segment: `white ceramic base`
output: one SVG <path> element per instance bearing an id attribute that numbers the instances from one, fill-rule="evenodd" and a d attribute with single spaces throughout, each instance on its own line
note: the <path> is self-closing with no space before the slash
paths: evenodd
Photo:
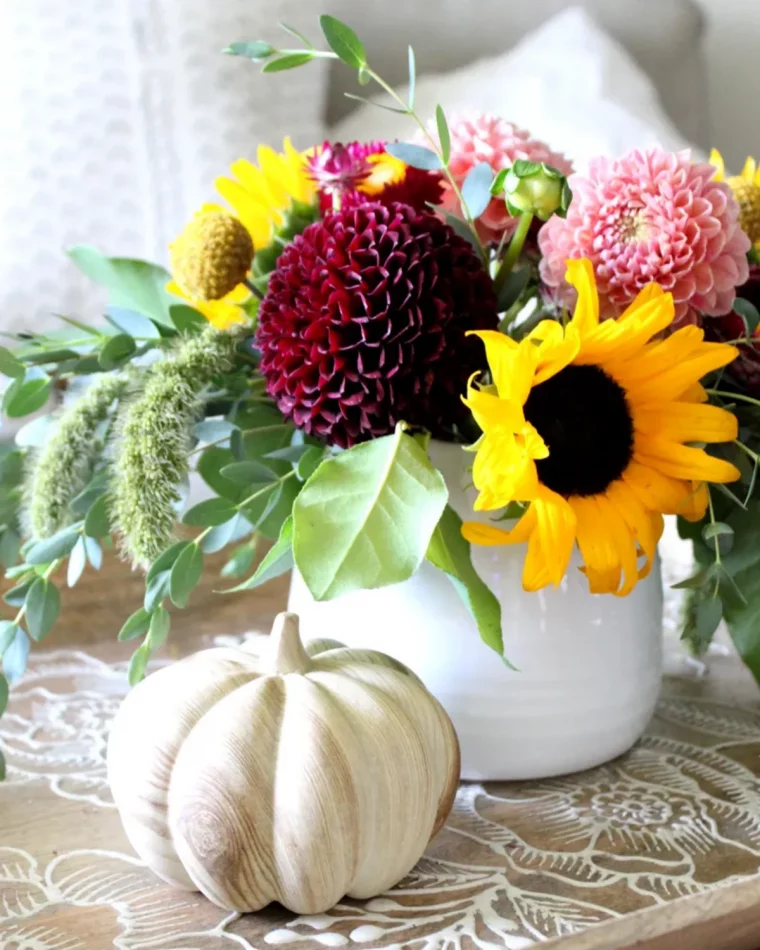
<path id="1" fill-rule="evenodd" d="M 332 637 L 352 646 L 388 652 L 415 671 L 445 707 L 460 735 L 463 779 L 532 779 L 571 772 L 598 765 L 626 751 L 641 735 L 654 710 L 659 690 L 662 661 L 662 589 L 658 568 L 626 598 L 590 595 L 576 555 L 560 588 L 527 594 L 520 587 L 524 547 L 473 548 L 473 564 L 502 603 L 505 654 L 519 672 L 508 669 L 499 657 L 481 642 L 472 620 L 448 579 L 426 563 L 410 581 L 378 590 L 358 592 L 330 602 L 314 603 L 300 576 L 294 575 L 288 608 L 300 614 L 305 638 Z M 433 443 L 430 454 L 447 479 L 452 504 L 460 515 L 472 518 L 471 493 L 460 488 L 468 479 L 464 466 L 469 459 L 458 446 Z"/>

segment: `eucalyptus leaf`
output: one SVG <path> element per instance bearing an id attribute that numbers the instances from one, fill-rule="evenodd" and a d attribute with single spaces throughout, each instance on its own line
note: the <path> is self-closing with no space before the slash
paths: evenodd
<path id="1" fill-rule="evenodd" d="M 323 34 L 329 46 L 342 61 L 353 68 L 358 69 L 366 65 L 367 61 L 366 52 L 362 43 L 353 30 L 344 23 L 331 15 L 322 14 L 319 19 Z"/>
<path id="2" fill-rule="evenodd" d="M 143 606 L 146 611 L 150 613 L 162 602 L 165 597 L 169 595 L 171 570 L 165 570 L 155 575 L 147 584 L 144 599 Z"/>
<path id="3" fill-rule="evenodd" d="M 12 607 L 19 608 L 24 604 L 28 591 L 36 579 L 35 576 L 7 590 L 2 598 L 5 603 Z M 0 645 L 0 656 L 2 653 L 2 648 Z M 0 622 L 0 631 L 2 628 L 2 622 Z"/>
<path id="4" fill-rule="evenodd" d="M 9 696 L 9 686 L 4 674 L 0 673 L 0 716 L 2 716 L 7 707 Z"/>
<path id="5" fill-rule="evenodd" d="M 218 442 L 229 437 L 233 432 L 237 431 L 237 427 L 232 423 L 223 419 L 206 419 L 196 424 L 193 428 L 193 433 L 196 438 L 203 442 Z"/>
<path id="6" fill-rule="evenodd" d="M 294 463 L 298 463 L 303 456 L 313 447 L 303 443 L 302 444 L 292 445 L 266 453 L 263 457 L 267 459 L 283 460 Z"/>
<path id="7" fill-rule="evenodd" d="M 30 640 L 25 630 L 17 626 L 12 640 L 3 652 L 2 656 L 3 662 L 3 672 L 9 684 L 13 685 L 22 677 L 26 669 L 27 661 L 30 649 Z"/>
<path id="8" fill-rule="evenodd" d="M 147 664 L 150 658 L 150 648 L 147 643 L 143 643 L 135 652 L 130 661 L 128 669 L 128 679 L 129 685 L 133 687 L 139 683 L 144 677 Z"/>
<path id="9" fill-rule="evenodd" d="M 439 170 L 443 167 L 439 156 L 433 151 L 423 146 L 401 142 L 388 142 L 385 151 L 414 168 L 428 171 Z"/>
<path id="10" fill-rule="evenodd" d="M 225 478 L 242 485 L 266 484 L 277 480 L 277 476 L 266 465 L 254 460 L 235 462 L 222 468 L 221 475 Z"/>
<path id="11" fill-rule="evenodd" d="M 96 538 L 89 536 L 84 536 L 83 540 L 88 560 L 93 568 L 97 571 L 102 567 L 103 559 L 103 551 L 101 546 Z"/>
<path id="12" fill-rule="evenodd" d="M 175 301 L 165 288 L 170 276 L 164 268 L 144 261 L 124 258 L 108 258 L 94 248 L 85 245 L 69 249 L 69 256 L 82 272 L 109 291 L 109 304 L 114 308 L 132 310 L 164 325 L 173 326 L 168 308 Z"/>
<path id="13" fill-rule="evenodd" d="M 158 556 L 151 565 L 146 575 L 146 581 L 149 583 L 159 574 L 170 569 L 180 555 L 192 542 L 187 541 L 176 541 Z"/>
<path id="14" fill-rule="evenodd" d="M 262 560 L 252 577 L 240 584 L 223 592 L 227 593 L 253 589 L 280 575 L 292 569 L 293 565 L 292 545 L 293 531 L 293 517 L 288 517 L 283 524 L 278 539 Z"/>
<path id="15" fill-rule="evenodd" d="M 222 496 L 234 502 L 240 501 L 245 497 L 248 490 L 246 486 L 240 485 L 221 475 L 221 469 L 236 461 L 236 457 L 230 449 L 213 446 L 204 450 L 199 459 L 197 469 L 204 481 L 217 495 Z"/>
<path id="16" fill-rule="evenodd" d="M 110 523 L 108 511 L 108 500 L 106 495 L 102 494 L 95 501 L 87 513 L 84 524 L 84 531 L 86 535 L 94 538 L 106 536 L 110 533 Z"/>
<path id="17" fill-rule="evenodd" d="M 219 525 L 233 517 L 237 511 L 235 505 L 225 498 L 212 498 L 197 504 L 184 513 L 182 520 L 184 524 L 205 527 Z"/>
<path id="18" fill-rule="evenodd" d="M 19 418 L 33 413 L 44 407 L 49 400 L 52 389 L 52 382 L 45 372 L 37 367 L 31 367 L 26 372 L 25 377 L 16 379 L 5 392 L 3 399 L 3 410 L 9 418 Z"/>
<path id="19" fill-rule="evenodd" d="M 243 576 L 252 566 L 255 558 L 257 546 L 255 538 L 247 543 L 241 545 L 233 551 L 232 555 L 228 561 L 224 564 L 220 572 L 223 577 L 235 578 Z"/>
<path id="20" fill-rule="evenodd" d="M 719 598 L 709 598 L 701 601 L 696 608 L 695 617 L 695 621 L 697 629 L 702 638 L 706 640 L 712 638 L 722 618 L 723 612 L 723 604 Z"/>
<path id="21" fill-rule="evenodd" d="M 443 165 L 448 164 L 451 151 L 451 144 L 449 127 L 442 106 L 436 105 L 435 115 Z"/>
<path id="22" fill-rule="evenodd" d="M 198 311 L 186 304 L 182 304 L 174 302 L 169 305 L 169 311 L 171 323 L 174 328 L 181 333 L 186 334 L 191 334 L 196 333 L 208 326 L 208 322 L 204 316 Z"/>
<path id="23" fill-rule="evenodd" d="M 112 325 L 125 334 L 135 339 L 157 341 L 161 339 L 161 335 L 157 326 L 151 319 L 136 311 L 123 308 L 111 307 L 105 314 L 106 318 Z"/>
<path id="24" fill-rule="evenodd" d="M 314 45 L 305 35 L 295 28 L 283 22 L 279 22 L 279 27 L 292 36 L 300 40 L 309 49 L 315 49 Z"/>
<path id="25" fill-rule="evenodd" d="M 233 42 L 222 51 L 227 54 L 244 57 L 256 62 L 263 61 L 275 53 L 274 48 L 268 43 L 261 41 L 252 41 L 248 42 Z"/>
<path id="26" fill-rule="evenodd" d="M 213 527 L 205 537 L 200 541 L 201 549 L 204 553 L 214 553 L 226 547 L 231 541 L 235 539 L 239 524 L 246 521 L 242 515 L 238 514 L 226 522 L 220 525 Z"/>
<path id="27" fill-rule="evenodd" d="M 486 162 L 481 162 L 472 168 L 465 179 L 461 187 L 462 197 L 472 219 L 478 218 L 487 208 L 491 199 L 491 186 L 494 179 L 494 174 L 490 165 Z"/>
<path id="28" fill-rule="evenodd" d="M 734 538 L 734 529 L 729 525 L 721 522 L 707 523 L 702 530 L 702 538 L 706 544 L 715 544 L 716 538 L 721 555 L 729 553 L 733 546 Z"/>
<path id="29" fill-rule="evenodd" d="M 448 225 L 461 237 L 469 242 L 473 248 L 477 250 L 476 240 L 472 230 L 467 222 L 460 217 L 444 209 L 435 208 L 436 210 L 442 212 Z"/>
<path id="30" fill-rule="evenodd" d="M 67 586 L 72 589 L 79 580 L 85 568 L 87 559 L 84 538 L 80 537 L 69 555 L 67 570 Z"/>
<path id="31" fill-rule="evenodd" d="M 409 44 L 408 49 L 408 107 L 409 111 L 414 111 L 416 80 L 416 60 L 413 47 Z"/>
<path id="32" fill-rule="evenodd" d="M 26 369 L 23 363 L 10 351 L 4 347 L 0 347 L 0 374 L 15 379 L 21 378 L 25 375 Z"/>
<path id="33" fill-rule="evenodd" d="M 482 640 L 502 657 L 504 650 L 501 626 L 501 604 L 477 573 L 472 564 L 470 546 L 461 533 L 462 521 L 453 509 L 447 505 L 433 534 L 426 553 L 427 560 L 436 567 L 447 574 L 476 623 Z"/>
<path id="34" fill-rule="evenodd" d="M 121 333 L 108 339 L 98 355 L 99 364 L 103 370 L 109 371 L 118 368 L 130 359 L 137 349 L 134 339 L 127 334 Z"/>
<path id="35" fill-rule="evenodd" d="M 118 641 L 126 641 L 138 638 L 147 632 L 149 627 L 152 615 L 146 611 L 143 607 L 139 607 L 126 621 L 119 632 L 118 637 Z"/>
<path id="36" fill-rule="evenodd" d="M 38 578 L 30 589 L 26 599 L 26 619 L 30 636 L 36 641 L 41 641 L 50 631 L 58 618 L 61 603 L 60 594 L 56 586 L 49 579 Z"/>
<path id="37" fill-rule="evenodd" d="M 10 621 L 4 620 L 0 622 L 0 657 L 3 657 L 8 648 L 14 640 L 18 629 L 18 625 Z"/>
<path id="38" fill-rule="evenodd" d="M 262 68 L 262 73 L 272 73 L 296 68 L 311 62 L 314 58 L 314 54 L 309 51 L 305 51 L 297 53 L 287 54 L 268 61 Z"/>
<path id="39" fill-rule="evenodd" d="M 42 565 L 50 563 L 69 554 L 76 544 L 80 534 L 79 529 L 75 526 L 68 526 L 49 538 L 36 542 L 30 547 L 25 556 L 28 564 L 33 565 Z"/>
<path id="40" fill-rule="evenodd" d="M 12 567 L 17 563 L 18 559 L 21 542 L 18 532 L 13 528 L 7 528 L 0 536 L 0 563 L 3 567 L 8 568 Z"/>
<path id="41" fill-rule="evenodd" d="M 320 465 L 325 453 L 323 448 L 314 446 L 309 446 L 307 450 L 298 462 L 296 467 L 297 477 L 302 482 L 306 482 L 314 473 Z"/>
<path id="42" fill-rule="evenodd" d="M 182 551 L 172 567 L 170 578 L 170 598 L 177 607 L 183 608 L 187 605 L 190 595 L 200 579 L 203 569 L 204 560 L 202 552 L 197 544 L 192 543 Z"/>
<path id="43" fill-rule="evenodd" d="M 170 627 L 170 613 L 162 606 L 156 609 L 151 616 L 147 639 L 146 642 L 151 652 L 161 648 L 165 643 L 167 639 Z"/>
<path id="44" fill-rule="evenodd" d="M 446 503 L 447 491 L 441 474 L 433 467 L 421 446 L 399 425 L 394 434 L 355 446 L 332 459 L 325 460 L 303 488 L 293 506 L 295 563 L 315 600 L 329 600 L 354 590 L 381 587 L 405 580 L 418 569 Z"/>

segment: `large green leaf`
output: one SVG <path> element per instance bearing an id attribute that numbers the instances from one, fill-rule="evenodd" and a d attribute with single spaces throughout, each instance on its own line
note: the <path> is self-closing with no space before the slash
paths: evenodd
<path id="1" fill-rule="evenodd" d="M 422 447 L 399 426 L 394 434 L 359 445 L 330 460 L 324 461 L 304 487 L 294 504 L 294 561 L 316 600 L 328 600 L 357 589 L 376 588 L 403 581 L 413 575 L 423 560 L 432 535 L 446 504 L 447 492 L 442 475 L 433 467 Z"/>
<path id="2" fill-rule="evenodd" d="M 92 247 L 82 245 L 69 250 L 69 255 L 78 268 L 92 280 L 109 291 L 109 306 L 134 311 L 169 327 L 174 327 L 168 307 L 178 302 L 166 291 L 165 286 L 170 276 L 165 269 L 154 264 L 139 260 L 124 258 L 108 258 Z"/>
<path id="3" fill-rule="evenodd" d="M 457 591 L 476 622 L 480 636 L 485 643 L 501 655 L 503 654 L 503 643 L 501 625 L 501 607 L 499 601 L 476 572 L 472 564 L 470 546 L 461 533 L 462 521 L 451 507 L 447 506 L 433 534 L 426 555 L 429 562 L 448 575 Z"/>

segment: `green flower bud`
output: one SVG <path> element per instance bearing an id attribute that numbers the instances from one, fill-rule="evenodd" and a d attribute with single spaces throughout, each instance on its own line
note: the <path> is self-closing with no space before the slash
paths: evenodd
<path id="1" fill-rule="evenodd" d="M 509 214 L 516 216 L 523 214 L 531 214 L 546 222 L 554 214 L 565 217 L 572 195 L 566 179 L 557 169 L 544 163 L 537 163 L 525 160 L 516 160 L 512 166 L 499 172 L 492 186 L 492 195 L 504 194 Z"/>

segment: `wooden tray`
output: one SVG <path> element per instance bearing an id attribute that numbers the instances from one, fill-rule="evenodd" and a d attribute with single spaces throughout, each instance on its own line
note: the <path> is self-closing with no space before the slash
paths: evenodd
<path id="1" fill-rule="evenodd" d="M 414 948 L 418 950 L 518 950 L 539 943 L 568 950 L 610 950 L 614 948 L 745 950 L 760 945 L 760 694 L 735 658 L 715 658 L 707 678 L 667 680 L 659 709 L 644 739 L 631 753 L 603 768 L 541 783 L 463 784 L 450 820 L 413 873 L 395 889 L 367 903 L 345 901 L 328 914 L 299 919 L 278 908 L 243 917 L 223 912 L 198 895 L 175 891 L 158 882 L 134 856 L 124 836 L 106 784 L 104 758 L 109 723 L 125 690 L 125 651 L 90 646 L 87 653 L 70 650 L 33 654 L 27 678 L 16 690 L 8 713 L 0 722 L 0 744 L 8 761 L 8 779 L 0 788 L 0 949 L 66 950 L 117 946 L 125 950 L 220 950 L 236 948 Z"/>

